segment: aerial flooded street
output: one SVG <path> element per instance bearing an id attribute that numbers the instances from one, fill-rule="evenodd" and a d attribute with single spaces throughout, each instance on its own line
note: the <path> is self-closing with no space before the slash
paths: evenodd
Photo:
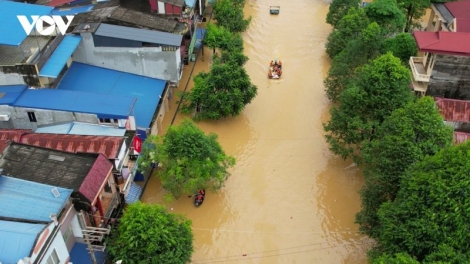
<path id="1" fill-rule="evenodd" d="M 191 263 L 366 263 L 366 251 L 370 244 L 367 238 L 357 233 L 359 227 L 354 224 L 354 217 L 360 206 L 358 191 L 363 183 L 361 171 L 349 161 L 344 161 L 330 153 L 324 139 L 322 125 L 329 117 L 329 102 L 325 95 L 323 81 L 329 66 L 329 61 L 323 48 L 331 28 L 324 22 L 329 4 L 323 0 L 297 0 L 285 1 L 247 0 L 245 15 L 253 17 L 249 28 L 244 34 L 245 54 L 250 58 L 245 67 L 253 83 L 258 86 L 258 95 L 240 116 L 215 122 L 199 122 L 198 126 L 206 132 L 216 133 L 226 153 L 235 157 L 237 162 L 225 186 L 217 193 L 208 193 L 204 204 L 197 209 L 186 195 L 169 204 L 164 203 L 162 187 L 156 178 L 151 179 L 142 198 L 144 203 L 161 203 L 192 220 L 196 246 Z M 267 75 L 269 62 L 276 59 L 281 60 L 283 65 L 283 74 L 280 80 L 268 80 Z M 193 74 L 209 70 L 211 50 L 206 49 L 204 62 L 199 55 Z M 173 96 L 170 108 L 162 124 L 164 132 L 171 122 L 178 100 L 177 96 Z M 178 90 L 182 90 L 191 71 L 191 67 L 187 67 Z M 280 5 L 280 15 L 269 15 L 270 5 Z M 177 114 L 175 124 L 180 123 L 184 116 Z"/>

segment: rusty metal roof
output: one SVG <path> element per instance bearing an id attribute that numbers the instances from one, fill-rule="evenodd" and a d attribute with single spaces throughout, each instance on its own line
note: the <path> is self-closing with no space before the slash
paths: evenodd
<path id="1" fill-rule="evenodd" d="M 413 35 L 420 51 L 442 54 L 446 54 L 464 56 L 470 56 L 470 33 L 462 32 L 449 32 L 439 31 L 435 32 L 423 31 L 414 31 Z"/>
<path id="2" fill-rule="evenodd" d="M 442 98 L 435 97 L 434 99 L 438 108 L 443 116 L 445 121 L 460 122 L 470 122 L 470 101 Z"/>
<path id="3" fill-rule="evenodd" d="M 467 141 L 469 138 L 470 140 L 470 133 L 461 132 L 455 131 L 454 134 L 454 141 L 456 144 L 460 144 Z"/>
<path id="4" fill-rule="evenodd" d="M 101 154 L 110 159 L 118 157 L 119 151 L 125 137 L 105 136 L 87 136 L 79 135 L 57 134 L 51 134 L 33 133 L 29 130 L 10 130 L 0 129 L 0 140 L 3 141 L 11 141 L 23 144 L 36 146 L 51 149 L 73 153 L 92 153 Z M 6 146 L 4 142 L 0 145 L 0 149 L 4 144 L 4 149 Z"/>

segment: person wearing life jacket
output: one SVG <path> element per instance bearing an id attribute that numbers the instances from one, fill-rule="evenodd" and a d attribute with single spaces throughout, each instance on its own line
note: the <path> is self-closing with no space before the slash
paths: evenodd
<path id="1" fill-rule="evenodd" d="M 277 63 L 280 69 L 282 68 L 282 62 L 279 60 Z"/>
<path id="2" fill-rule="evenodd" d="M 203 189 L 199 189 L 198 191 L 198 195 L 206 196 L 205 195 L 205 190 Z"/>
<path id="3" fill-rule="evenodd" d="M 202 202 L 203 198 L 204 197 L 200 194 L 197 195 L 197 200 L 195 200 L 199 203 Z"/>

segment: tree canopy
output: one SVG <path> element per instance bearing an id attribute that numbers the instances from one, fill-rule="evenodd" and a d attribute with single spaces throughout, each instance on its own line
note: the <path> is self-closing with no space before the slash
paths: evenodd
<path id="1" fill-rule="evenodd" d="M 246 0 L 217 0 L 213 5 L 213 12 L 214 18 L 217 22 L 217 25 L 221 26 L 227 29 L 231 32 L 244 32 L 248 27 L 252 18 L 244 19 L 243 7 Z"/>
<path id="2" fill-rule="evenodd" d="M 423 160 L 426 156 L 433 155 L 443 148 L 451 146 L 453 141 L 453 130 L 443 122 L 443 118 L 436 107 L 432 97 L 424 97 L 414 101 L 410 102 L 403 108 L 396 109 L 382 124 L 378 129 L 376 138 L 365 143 L 362 152 L 365 165 L 364 174 L 366 183 L 361 192 L 362 208 L 357 215 L 356 222 L 360 224 L 360 231 L 376 239 L 380 234 L 376 233 L 379 225 L 377 211 L 384 202 L 394 200 L 399 189 L 401 179 L 406 169 L 414 163 Z"/>
<path id="3" fill-rule="evenodd" d="M 416 257 L 418 261 L 425 261 L 444 259 L 452 257 L 456 260 L 469 259 L 470 237 L 470 221 L 470 178 L 469 174 L 470 168 L 470 141 L 459 145 L 445 148 L 433 156 L 429 156 L 409 167 L 401 181 L 397 198 L 393 201 L 384 203 L 379 210 L 378 214 L 380 223 L 377 241 L 379 250 L 384 253 L 391 254 L 402 252 Z M 450 259 L 440 263 L 463 263 L 467 262 L 455 262 Z"/>
<path id="4" fill-rule="evenodd" d="M 358 37 L 363 29 L 366 28 L 369 23 L 369 21 L 363 8 L 350 8 L 345 16 L 340 19 L 336 28 L 332 31 L 328 37 L 326 44 L 326 52 L 330 58 L 333 58 L 341 52 L 347 45 L 349 41 Z"/>
<path id="5" fill-rule="evenodd" d="M 418 49 L 415 40 L 411 34 L 407 33 L 400 33 L 395 36 L 391 38 L 386 39 L 383 43 L 383 52 L 392 52 L 392 54 L 400 59 L 403 63 L 407 64 L 411 56 L 416 56 Z"/>
<path id="6" fill-rule="evenodd" d="M 364 8 L 368 18 L 372 21 L 374 21 L 378 23 L 384 31 L 390 34 L 401 32 L 404 29 L 406 20 L 405 16 L 401 9 L 399 8 L 396 0 L 375 0 Z"/>
<path id="7" fill-rule="evenodd" d="M 143 143 L 143 151 L 139 160 L 139 169 L 144 170 L 152 162 L 158 161 L 162 166 L 162 170 L 157 175 L 161 180 L 163 188 L 171 193 L 173 197 L 178 198 L 183 193 L 193 193 L 202 188 L 216 191 L 221 188 L 229 175 L 228 169 L 236 163 L 233 157 L 226 155 L 217 140 L 217 135 L 213 134 L 207 135 L 201 130 L 189 119 L 185 119 L 180 125 L 170 127 L 165 136 L 161 139 L 155 136 L 151 136 Z"/>
<path id="8" fill-rule="evenodd" d="M 333 0 L 330 4 L 329 6 L 329 10 L 326 17 L 326 22 L 334 27 L 336 27 L 339 21 L 347 14 L 349 9 L 352 7 L 356 8 L 360 5 L 360 0 Z"/>
<path id="9" fill-rule="evenodd" d="M 251 102 L 257 94 L 257 87 L 252 84 L 249 76 L 244 68 L 239 64 L 247 61 L 243 55 L 238 56 L 232 53 L 222 57 L 222 58 L 215 56 L 210 73 L 201 72 L 194 77 L 194 88 L 185 95 L 182 108 L 182 112 L 187 113 L 194 113 L 195 120 L 208 119 L 215 120 L 226 117 L 239 115 L 243 110 L 247 104 Z"/>
<path id="10" fill-rule="evenodd" d="M 206 35 L 204 39 L 204 44 L 209 47 L 215 50 L 217 48 L 222 49 L 220 50 L 239 52 L 243 51 L 243 39 L 239 33 L 233 33 L 227 29 L 221 26 L 216 25 L 208 22 L 207 26 L 207 31 Z"/>
<path id="11" fill-rule="evenodd" d="M 120 220 L 118 227 L 108 240 L 107 247 L 108 257 L 114 262 L 122 259 L 122 263 L 137 264 L 151 264 L 156 263 L 179 264 L 184 264 L 190 262 L 193 249 L 193 235 L 191 229 L 191 221 L 180 215 L 170 213 L 163 207 L 159 205 L 144 204 L 137 202 L 127 206 L 123 216 Z"/>
<path id="12" fill-rule="evenodd" d="M 332 64 L 328 72 L 328 75 L 324 82 L 327 96 L 331 101 L 336 102 L 341 93 L 351 82 L 354 78 L 356 68 L 365 64 L 370 60 L 375 58 L 380 55 L 380 49 L 383 38 L 382 32 L 377 23 L 373 22 L 363 29 L 358 37 L 348 42 L 344 50 L 334 57 Z"/>
<path id="13" fill-rule="evenodd" d="M 394 57 L 391 53 L 387 53 L 373 60 L 359 69 L 353 84 L 342 92 L 339 98 L 339 105 L 330 109 L 331 117 L 329 122 L 324 125 L 324 130 L 327 132 L 326 139 L 330 146 L 331 151 L 344 159 L 349 158 L 354 158 L 356 162 L 360 162 L 360 152 L 363 142 L 374 139 L 376 131 L 382 122 L 396 109 L 405 106 L 412 98 L 409 87 L 410 77 L 410 72 L 407 68 L 403 66 L 398 58 Z"/>
<path id="14" fill-rule="evenodd" d="M 405 32 L 409 32 L 412 29 L 418 27 L 419 23 L 417 20 L 422 17 L 426 13 L 426 9 L 429 8 L 431 0 L 422 0 L 418 1 L 414 0 L 397 0 L 397 2 L 398 6 L 402 9 L 406 19 Z"/>

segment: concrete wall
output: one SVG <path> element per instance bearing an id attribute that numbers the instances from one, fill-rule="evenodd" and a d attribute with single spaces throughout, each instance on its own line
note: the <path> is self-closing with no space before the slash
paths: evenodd
<path id="1" fill-rule="evenodd" d="M 162 131 L 162 123 L 166 112 L 169 111 L 170 107 L 170 101 L 171 95 L 173 91 L 173 88 L 168 86 L 165 91 L 163 96 L 160 102 L 160 107 L 158 110 L 157 116 L 155 118 L 151 126 L 151 130 L 150 134 L 153 135 L 157 135 L 159 131 Z"/>
<path id="2" fill-rule="evenodd" d="M 49 224 L 39 236 L 38 240 L 36 242 L 31 255 L 30 254 L 31 259 L 31 263 L 35 263 L 46 264 L 48 259 L 51 255 L 54 250 L 59 258 L 61 264 L 68 263 L 70 256 L 62 236 L 61 232 L 57 232 L 53 238 L 50 244 L 47 243 L 48 241 L 55 232 L 53 231 L 56 227 L 53 222 Z M 48 248 L 43 257 L 40 261 L 38 258 L 42 250 L 47 247 Z"/>
<path id="3" fill-rule="evenodd" d="M 95 47 L 91 33 L 82 33 L 82 41 L 73 55 L 73 60 L 79 62 L 101 67 L 150 77 L 169 81 L 177 83 L 179 79 L 179 69 L 181 67 L 181 56 L 179 47 L 176 51 L 162 51 L 160 47 L 123 48 L 111 47 Z"/>
<path id="4" fill-rule="evenodd" d="M 426 95 L 456 99 L 465 100 L 470 100 L 470 57 L 437 54 L 436 57 L 435 64 L 432 71 L 429 85 L 427 90 Z"/>
<path id="5" fill-rule="evenodd" d="M 22 75 L 17 73 L 5 73 L 0 71 L 0 85 L 11 85 L 26 84 Z"/>
<path id="6" fill-rule="evenodd" d="M 97 124 L 99 123 L 99 120 L 95 114 L 74 113 L 70 112 L 35 109 L 13 107 L 5 105 L 0 105 L 0 115 L 10 115 L 10 121 L 0 121 L 0 128 L 9 129 L 36 129 L 38 126 L 64 122 L 69 122 L 76 121 Z M 27 112 L 34 112 L 37 120 L 37 122 L 30 122 Z"/>

